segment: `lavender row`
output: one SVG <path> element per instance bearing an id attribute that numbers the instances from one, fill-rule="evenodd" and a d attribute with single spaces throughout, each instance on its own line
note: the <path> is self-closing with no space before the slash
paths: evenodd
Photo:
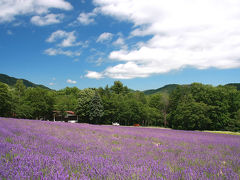
<path id="1" fill-rule="evenodd" d="M 48 122 L 28 120 L 0 118 L 0 179 L 102 179 L 106 180 L 119 179 L 201 179 L 225 179 L 238 180 L 240 177 L 240 136 L 215 134 L 205 132 L 189 131 L 181 131 L 166 129 L 131 127 L 104 126 L 85 124 L 72 124 L 60 122 Z"/>

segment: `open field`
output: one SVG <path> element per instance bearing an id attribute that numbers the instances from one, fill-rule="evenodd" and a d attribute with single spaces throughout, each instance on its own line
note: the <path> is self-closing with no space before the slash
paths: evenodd
<path id="1" fill-rule="evenodd" d="M 111 126 L 105 126 L 85 124 L 75 124 L 59 122 L 48 122 L 27 120 L 0 118 L 0 179 L 102 179 L 106 180 L 117 179 L 202 179 L 220 179 L 239 180 L 240 176 L 240 136 L 236 136 L 225 134 L 217 134 L 205 132 L 189 131 L 182 131 L 166 129 Z"/>
<path id="2" fill-rule="evenodd" d="M 209 132 L 214 133 L 223 134 L 236 135 L 240 135 L 240 132 L 236 132 L 226 131 L 206 131 L 204 132 Z"/>

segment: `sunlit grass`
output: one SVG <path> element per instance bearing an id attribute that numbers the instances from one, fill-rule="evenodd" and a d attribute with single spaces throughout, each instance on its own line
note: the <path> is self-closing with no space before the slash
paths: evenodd
<path id="1" fill-rule="evenodd" d="M 223 134 L 236 135 L 240 135 L 240 132 L 236 132 L 226 131 L 203 131 L 206 132 L 215 133 L 219 134 Z"/>

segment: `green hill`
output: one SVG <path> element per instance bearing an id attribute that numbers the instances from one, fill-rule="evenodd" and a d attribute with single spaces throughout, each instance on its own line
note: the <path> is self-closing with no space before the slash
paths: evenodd
<path id="1" fill-rule="evenodd" d="M 230 84 L 226 84 L 226 86 L 233 86 L 237 88 L 237 90 L 240 90 L 240 83 L 228 83 Z"/>
<path id="2" fill-rule="evenodd" d="M 145 95 L 149 95 L 161 92 L 162 93 L 170 93 L 178 87 L 176 86 L 180 86 L 177 84 L 168 84 L 170 85 L 166 85 L 160 88 L 156 89 L 152 89 L 143 91 Z"/>
<path id="3" fill-rule="evenodd" d="M 19 80 L 18 78 L 12 77 L 9 76 L 4 74 L 0 74 L 0 82 L 7 84 L 10 86 L 14 86 L 15 85 L 17 80 Z M 50 90 L 50 88 L 46 87 L 47 86 L 35 84 L 29 81 L 24 79 L 19 79 L 22 80 L 23 80 L 23 84 L 27 87 L 39 87 L 41 88 Z"/>
<path id="4" fill-rule="evenodd" d="M 143 91 L 145 95 L 149 95 L 157 93 L 170 93 L 174 90 L 179 86 L 183 86 L 182 85 L 174 84 L 169 84 L 157 89 L 152 89 Z M 223 86 L 233 86 L 237 88 L 237 90 L 240 90 L 240 83 L 230 83 Z"/>

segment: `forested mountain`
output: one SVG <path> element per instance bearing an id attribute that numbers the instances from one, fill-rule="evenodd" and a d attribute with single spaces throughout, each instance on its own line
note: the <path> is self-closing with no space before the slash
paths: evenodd
<path id="1" fill-rule="evenodd" d="M 0 74 L 0 82 L 4 83 L 10 86 L 14 86 L 16 84 L 17 80 L 19 80 L 18 78 L 12 77 L 9 76 L 4 74 Z M 41 88 L 50 90 L 50 88 L 46 87 L 47 86 L 35 84 L 29 81 L 24 79 L 19 79 L 22 80 L 24 85 L 27 87 L 39 87 Z"/>
<path id="2" fill-rule="evenodd" d="M 180 85 L 176 84 L 168 84 L 170 85 L 166 85 L 160 88 L 156 89 L 152 89 L 143 91 L 145 95 L 149 95 L 157 93 L 170 93 L 174 90 Z"/>
<path id="3" fill-rule="evenodd" d="M 5 74 L 0 74 L 0 82 L 4 83 L 10 86 L 14 86 L 16 84 L 17 80 L 23 80 L 23 84 L 27 87 L 39 87 L 41 88 L 50 90 L 50 88 L 46 87 L 47 86 L 35 84 L 29 81 L 24 79 L 20 79 L 13 77 L 11 77 Z M 166 93 L 170 94 L 172 92 L 179 86 L 182 86 L 178 84 L 169 84 L 157 89 L 151 89 L 143 91 L 143 92 L 145 95 L 149 95 L 157 93 Z M 233 86 L 237 88 L 237 90 L 240 90 L 240 83 L 230 83 L 225 85 L 226 86 Z M 133 92 L 133 90 L 129 89 L 129 90 Z"/>
<path id="4" fill-rule="evenodd" d="M 178 86 L 182 86 L 183 85 L 173 84 L 169 84 L 167 85 L 166 85 L 160 88 L 156 89 L 152 89 L 143 91 L 143 92 L 145 95 L 149 95 L 157 93 L 167 93 L 169 94 L 173 92 Z M 237 90 L 240 90 L 240 83 L 231 83 L 224 85 L 227 86 L 232 86 L 237 88 Z M 186 85 L 184 86 L 188 86 L 190 85 Z"/>
<path id="5" fill-rule="evenodd" d="M 233 86 L 237 88 L 237 90 L 240 90 L 240 83 L 228 83 L 230 84 L 226 84 L 226 86 Z"/>

